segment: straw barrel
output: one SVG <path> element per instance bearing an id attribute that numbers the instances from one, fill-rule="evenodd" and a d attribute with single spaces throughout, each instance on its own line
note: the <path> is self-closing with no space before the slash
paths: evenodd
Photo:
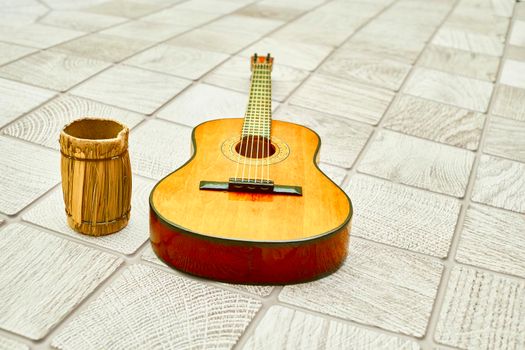
<path id="1" fill-rule="evenodd" d="M 129 218 L 131 206 L 131 194 L 132 182 L 130 161 L 128 151 L 128 142 L 129 130 L 125 125 L 113 120 L 97 118 L 85 118 L 74 121 L 65 126 L 60 135 L 62 187 L 66 213 L 69 226 L 78 232 L 89 235 L 96 236 L 106 235 L 118 231 L 127 225 Z"/>

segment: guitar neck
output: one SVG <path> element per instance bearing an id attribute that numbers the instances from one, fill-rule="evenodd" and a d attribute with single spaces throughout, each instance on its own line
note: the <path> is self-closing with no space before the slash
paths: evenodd
<path id="1" fill-rule="evenodd" d="M 248 107 L 244 118 L 244 122 L 242 130 L 242 136 L 260 136 L 269 139 L 271 132 L 271 113 L 272 109 L 271 104 L 271 63 L 266 60 L 257 60 L 257 56 L 252 66 L 252 74 L 250 88 Z"/>

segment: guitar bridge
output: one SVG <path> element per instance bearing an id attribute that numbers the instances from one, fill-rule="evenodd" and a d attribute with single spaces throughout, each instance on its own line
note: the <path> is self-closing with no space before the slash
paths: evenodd
<path id="1" fill-rule="evenodd" d="M 278 194 L 302 196 L 302 188 L 298 186 L 275 185 L 272 180 L 244 179 L 230 178 L 228 182 L 205 181 L 201 181 L 199 186 L 200 190 L 228 191 L 231 192 L 259 193 Z"/>

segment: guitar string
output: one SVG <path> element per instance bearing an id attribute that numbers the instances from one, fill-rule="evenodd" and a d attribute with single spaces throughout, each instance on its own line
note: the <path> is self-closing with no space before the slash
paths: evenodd
<path id="1" fill-rule="evenodd" d="M 272 86 L 271 85 L 271 69 L 269 74 L 268 81 L 268 85 L 269 95 L 267 100 L 269 104 L 268 109 L 268 119 L 266 123 L 267 128 L 268 126 L 267 139 L 267 151 L 266 155 L 267 159 L 267 180 L 269 183 L 270 179 L 270 152 L 271 134 L 270 129 L 271 131 L 271 115 L 272 111 L 271 90 Z"/>
<path id="2" fill-rule="evenodd" d="M 249 131 L 250 149 L 249 155 L 251 159 L 252 158 L 253 152 L 254 136 L 255 126 L 252 119 L 248 122 L 250 123 L 249 126 L 250 133 Z M 258 62 L 255 63 L 253 77 L 255 89 L 254 92 L 255 96 L 257 96 L 257 91 L 259 86 L 258 71 Z M 258 101 L 256 97 L 252 100 L 254 101 L 254 105 L 252 111 L 252 116 L 257 113 L 257 103 Z M 248 182 L 251 178 L 251 174 L 252 166 L 251 161 L 248 167 Z"/>
<path id="3" fill-rule="evenodd" d="M 245 145 L 245 128 L 248 132 L 247 136 L 249 141 L 249 131 L 250 125 L 247 128 L 246 125 L 247 120 L 249 124 L 249 118 L 251 109 L 251 98 L 250 98 L 249 97 L 248 107 L 245 116 L 241 138 L 241 141 L 239 151 L 239 161 L 243 149 L 243 147 L 246 153 L 247 149 L 247 145 Z M 254 65 L 256 64 L 255 55 L 253 58 L 253 72 L 252 77 L 250 81 L 250 97 L 251 97 L 252 91 L 255 79 L 255 70 L 256 66 Z M 244 157 L 243 161 L 242 176 L 241 181 L 245 180 L 244 179 L 245 170 L 247 161 L 246 157 Z"/>
<path id="4" fill-rule="evenodd" d="M 257 99 L 258 111 L 260 114 L 257 119 L 257 129 L 256 131 L 258 135 L 257 140 L 256 158 L 255 165 L 255 182 L 258 183 L 258 174 L 259 152 L 259 145 L 261 141 L 260 139 L 261 131 L 261 121 L 264 114 L 264 109 L 262 105 L 263 100 L 265 100 L 260 97 L 263 96 L 264 88 L 264 63 L 259 71 L 260 75 L 259 82 L 260 88 L 257 94 L 258 98 Z M 262 69 L 262 74 L 260 73 Z M 261 181 L 262 183 L 262 176 Z"/>

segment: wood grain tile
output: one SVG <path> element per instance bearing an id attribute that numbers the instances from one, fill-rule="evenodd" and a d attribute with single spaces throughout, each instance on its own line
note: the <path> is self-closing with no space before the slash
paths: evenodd
<path id="1" fill-rule="evenodd" d="M 166 348 L 183 349 L 194 347 L 232 348 L 257 312 L 261 305 L 259 301 L 239 294 L 224 290 L 142 265 L 133 265 L 125 270 L 84 312 L 74 319 L 52 339 L 52 346 L 59 348 L 81 349 L 104 348 L 118 348 L 122 349 L 139 348 L 149 349 L 161 346 Z M 78 337 L 79 332 L 84 336 Z"/>
<path id="2" fill-rule="evenodd" d="M 125 254 L 133 254 L 149 237 L 149 224 L 148 220 L 149 214 L 149 195 L 156 182 L 147 180 L 134 176 L 133 181 L 132 201 L 131 206 L 132 207 L 130 220 L 127 226 L 116 234 L 99 237 L 95 237 L 79 234 L 77 233 L 68 226 L 66 219 L 62 189 L 58 188 L 23 215 L 23 220 L 61 233 L 65 235 L 91 244 L 109 249 Z"/>
<path id="3" fill-rule="evenodd" d="M 140 114 L 124 110 L 93 101 L 70 95 L 63 95 L 47 103 L 43 106 L 23 117 L 1 131 L 2 133 L 22 139 L 54 149 L 59 150 L 59 143 L 58 141 L 61 129 L 67 124 L 76 119 L 87 116 L 102 117 L 118 120 L 126 125 L 131 129 L 144 119 Z"/>
<path id="4" fill-rule="evenodd" d="M 474 159 L 474 153 L 461 149 L 387 131 L 381 131 L 371 145 L 358 167 L 359 171 L 394 181 L 413 186 L 459 197 L 464 195 Z"/>
<path id="5" fill-rule="evenodd" d="M 121 25 L 104 30 L 102 34 L 114 35 L 131 39 L 140 39 L 145 41 L 156 42 L 166 40 L 171 37 L 181 33 L 189 29 L 187 26 L 171 25 L 164 23 L 142 21 L 138 20 L 125 23 Z"/>
<path id="6" fill-rule="evenodd" d="M 497 57 L 480 54 L 472 53 L 466 51 L 434 45 L 430 45 L 423 53 L 418 63 L 424 67 L 440 70 L 450 73 L 467 76 L 472 78 L 490 81 L 495 81 L 499 65 L 499 60 Z"/>
<path id="7" fill-rule="evenodd" d="M 300 311 L 278 306 L 271 306 L 262 320 L 246 342 L 243 349 L 263 350 L 272 348 L 279 349 L 340 349 L 345 348 L 349 349 L 378 350 L 384 349 L 415 350 L 420 349 L 418 344 L 413 341 L 394 337 L 344 323 L 326 319 Z"/>
<path id="8" fill-rule="evenodd" d="M 511 120 L 509 119 L 493 116 L 490 121 L 484 145 L 484 152 L 490 154 L 515 160 L 525 162 L 525 122 Z"/>
<path id="9" fill-rule="evenodd" d="M 242 57 L 233 57 L 207 75 L 204 79 L 205 82 L 215 85 L 231 89 L 245 93 L 249 93 L 249 88 L 251 73 L 249 64 L 249 59 Z M 273 67 L 272 74 L 272 98 L 278 101 L 282 101 L 307 77 L 308 73 L 304 71 L 277 64 Z"/>
<path id="10" fill-rule="evenodd" d="M 350 168 L 365 145 L 369 138 L 373 130 L 371 126 L 364 124 L 331 116 L 325 113 L 322 113 L 299 107 L 287 106 L 278 110 L 274 115 L 274 119 L 284 120 L 307 126 L 319 134 L 321 138 L 321 148 L 320 159 L 324 162 L 345 168 Z"/>
<path id="11" fill-rule="evenodd" d="M 525 346 L 525 282 L 498 276 L 494 274 L 465 267 L 455 267 L 451 274 L 436 331 L 436 342 L 465 349 L 517 349 Z"/>
<path id="12" fill-rule="evenodd" d="M 13 44 L 4 43 L 0 42 L 0 65 L 2 65 L 32 53 L 36 51 L 36 49 L 17 45 Z"/>
<path id="13" fill-rule="evenodd" d="M 385 40 L 399 42 L 413 42 L 424 43 L 429 41 L 436 28 L 435 25 L 412 23 L 407 21 L 403 22 L 396 21 L 382 20 L 375 19 L 362 28 L 356 35 L 357 37 L 374 38 L 379 38 L 383 41 Z M 411 10 L 406 10 L 411 12 Z"/>
<path id="14" fill-rule="evenodd" d="M 525 121 L 525 104 L 521 102 L 525 100 L 525 89 L 522 89 L 502 84 L 499 84 L 497 88 L 492 111 L 493 114 L 516 120 Z"/>
<path id="15" fill-rule="evenodd" d="M 391 40 L 358 32 L 351 39 L 341 46 L 339 50 L 350 52 L 356 52 L 368 55 L 381 57 L 409 64 L 414 63 L 425 46 L 425 42 L 413 41 L 409 41 Z"/>
<path id="16" fill-rule="evenodd" d="M 322 112 L 328 112 L 346 118 L 368 123 L 374 125 L 378 123 L 391 101 L 394 95 L 391 91 L 384 89 L 325 75 L 312 75 L 294 94 L 290 100 L 291 104 L 302 106 Z"/>
<path id="17" fill-rule="evenodd" d="M 477 34 L 482 34 L 497 38 L 504 43 L 509 26 L 509 19 L 504 17 L 494 15 L 494 14 L 486 12 L 475 12 L 471 13 L 463 12 L 461 13 L 453 13 L 449 18 L 448 16 L 446 23 L 441 27 L 445 29 L 460 30 Z"/>
<path id="18" fill-rule="evenodd" d="M 338 51 L 322 64 L 319 70 L 321 73 L 349 79 L 393 90 L 398 90 L 411 68 L 411 65 L 392 60 L 379 56 L 344 50 Z"/>
<path id="19" fill-rule="evenodd" d="M 412 75 L 405 86 L 405 93 L 456 106 L 483 112 L 487 110 L 493 88 L 493 84 L 488 82 L 459 76 L 424 68 L 416 68 Z"/>
<path id="20" fill-rule="evenodd" d="M 27 350 L 31 349 L 27 345 L 11 339 L 7 338 L 3 336 L 0 336 L 0 348 L 4 350 Z"/>
<path id="21" fill-rule="evenodd" d="M 53 97 L 56 93 L 56 92 L 31 86 L 5 79 L 0 78 L 0 96 L 3 96 L 0 100 L 0 110 L 2 111 L 0 114 L 0 127 L 8 123 L 23 114 L 38 106 Z"/>
<path id="22" fill-rule="evenodd" d="M 125 21 L 128 19 L 123 17 L 106 15 L 91 13 L 83 11 L 51 11 L 39 20 L 40 23 L 84 32 L 94 32 L 117 24 Z"/>
<path id="23" fill-rule="evenodd" d="M 317 281 L 301 284 L 285 286 L 278 297 L 281 301 L 338 317 L 418 337 L 424 335 L 442 272 L 442 264 L 436 260 L 398 250 L 381 247 L 375 244 L 354 238 L 350 244 L 350 255 L 346 262 L 336 273 Z"/>
<path id="24" fill-rule="evenodd" d="M 231 1 L 211 0 L 190 0 L 179 4 L 175 7 L 178 9 L 185 10 L 190 10 L 206 12 L 214 13 L 224 15 L 232 12 L 246 5 L 242 2 Z"/>
<path id="25" fill-rule="evenodd" d="M 0 25 L 0 40 L 11 43 L 44 49 L 78 37 L 84 35 L 84 32 L 77 31 L 33 23 L 21 26 L 19 25 L 15 27 Z"/>
<path id="26" fill-rule="evenodd" d="M 227 285 L 232 288 L 258 295 L 262 297 L 267 296 L 271 293 L 274 287 L 272 286 L 248 285 L 228 284 L 216 283 L 219 285 Z M 166 267 L 171 268 L 158 258 L 154 252 L 149 244 L 148 244 L 144 250 L 143 249 L 142 259 L 158 265 Z M 173 273 L 178 273 L 177 270 L 173 269 Z"/>
<path id="27" fill-rule="evenodd" d="M 2 266 L 2 282 L 0 312 L 0 328 L 37 340 L 42 338 L 86 297 L 121 264 L 121 260 L 115 256 L 65 240 L 44 232 L 19 224 L 13 224 L 3 228 L 0 233 L 0 246 L 3 253 L 0 257 L 0 266 Z"/>
<path id="28" fill-rule="evenodd" d="M 456 260 L 463 263 L 518 276 L 525 277 L 525 217 L 520 214 L 479 205 L 473 205 L 468 208 L 456 256 Z"/>
<path id="29" fill-rule="evenodd" d="M 512 32 L 511 32 L 509 40 L 509 44 L 518 46 L 525 47 L 525 21 L 521 20 L 516 20 L 513 25 Z"/>
<path id="30" fill-rule="evenodd" d="M 130 136 L 130 153 L 132 169 L 134 173 L 158 180 L 176 169 L 187 161 L 190 157 L 191 133 L 191 129 L 161 120 L 150 120 L 133 131 Z"/>
<path id="31" fill-rule="evenodd" d="M 442 196 L 362 175 L 355 175 L 350 178 L 345 187 L 345 191 L 349 194 L 355 209 L 355 215 L 352 222 L 352 235 L 391 245 L 405 249 L 444 258 L 447 256 L 451 240 L 455 230 L 460 208 L 460 201 Z"/>
<path id="32" fill-rule="evenodd" d="M 503 62 L 503 66 L 502 71 L 500 78 L 500 82 L 503 84 L 515 87 L 525 89 L 525 62 L 508 59 Z"/>
<path id="33" fill-rule="evenodd" d="M 161 4 L 156 4 L 152 2 L 126 1 L 124 0 L 110 0 L 91 6 L 86 7 L 82 10 L 89 12 L 101 14 L 105 15 L 120 16 L 124 17 L 131 18 L 141 17 L 153 12 L 160 10 L 164 6 Z"/>
<path id="34" fill-rule="evenodd" d="M 383 126 L 388 129 L 395 130 L 407 134 L 451 145 L 473 150 L 477 149 L 485 120 L 485 115 L 483 114 L 407 95 L 401 95 L 388 110 Z"/>
<path id="35" fill-rule="evenodd" d="M 96 33 L 66 43 L 53 48 L 54 51 L 71 55 L 86 57 L 111 62 L 118 62 L 153 44 L 152 42 L 139 39 L 133 39 L 112 35 Z"/>
<path id="36" fill-rule="evenodd" d="M 514 1 L 510 0 L 501 0 L 497 1 L 483 0 L 464 0 L 455 8 L 454 13 L 466 14 L 477 13 L 488 13 L 503 17 L 511 17 L 512 15 L 514 5 Z"/>
<path id="37" fill-rule="evenodd" d="M 199 11 L 187 10 L 182 10 L 175 7 L 170 8 L 142 18 L 140 19 L 150 22 L 157 22 L 169 24 L 173 25 L 175 22 L 177 26 L 184 26 L 189 28 L 193 28 L 201 25 L 205 23 L 213 20 L 220 16 L 220 14 Z"/>
<path id="38" fill-rule="evenodd" d="M 499 38 L 494 36 L 474 33 L 458 29 L 448 28 L 441 28 L 434 37 L 432 41 L 433 44 L 467 51 L 477 53 L 495 56 L 501 56 L 503 53 L 503 44 Z"/>
<path id="39" fill-rule="evenodd" d="M 0 136 L 0 168 L 1 169 L 0 176 L 0 212 L 9 215 L 13 215 L 17 213 L 60 181 L 60 160 L 59 153 L 6 136 Z"/>
<path id="40" fill-rule="evenodd" d="M 236 14 L 246 16 L 257 18 L 265 18 L 270 19 L 281 20 L 287 22 L 299 16 L 304 10 L 297 8 L 286 6 L 289 4 L 283 3 L 270 3 L 266 1 L 260 1 L 260 2 L 252 4 L 237 11 Z"/>
<path id="41" fill-rule="evenodd" d="M 196 80 L 228 58 L 226 54 L 184 47 L 178 47 L 166 44 L 160 44 L 141 53 L 125 61 L 126 64 L 179 76 L 184 78 Z"/>
<path id="42" fill-rule="evenodd" d="M 110 63 L 92 59 L 52 52 L 44 51 L 21 59 L 0 68 L 0 76 L 10 79 L 36 85 L 42 87 L 60 91 L 65 91 L 77 84 L 85 80 L 91 76 L 108 67 Z"/>
<path id="43" fill-rule="evenodd" d="M 486 204 L 496 207 L 510 210 L 518 212 L 525 213 L 525 193 L 522 188 L 525 188 L 525 164 L 487 155 L 482 154 L 472 194 L 472 200 L 475 202 Z"/>
<path id="44" fill-rule="evenodd" d="M 209 30 L 223 32 L 239 32 L 252 33 L 257 35 L 260 37 L 270 32 L 283 25 L 284 21 L 264 18 L 256 18 L 232 14 L 221 18 L 213 22 L 205 27 Z"/>
<path id="45" fill-rule="evenodd" d="M 115 66 L 91 79 L 72 90 L 73 94 L 131 110 L 146 114 L 151 114 L 157 109 L 189 85 L 190 81 L 167 75 L 126 66 Z"/>
<path id="46" fill-rule="evenodd" d="M 165 43 L 172 44 L 178 47 L 188 47 L 208 51 L 220 52 L 224 53 L 233 54 L 255 41 L 260 37 L 254 33 L 236 31 L 236 32 L 211 30 L 207 25 L 176 37 Z"/>

